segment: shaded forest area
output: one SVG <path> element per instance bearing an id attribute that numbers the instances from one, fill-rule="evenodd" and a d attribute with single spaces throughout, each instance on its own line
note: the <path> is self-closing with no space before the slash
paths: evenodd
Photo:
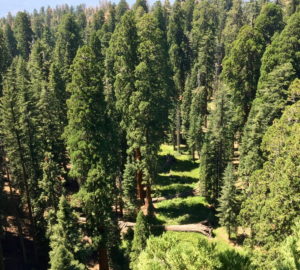
<path id="1" fill-rule="evenodd" d="M 297 0 L 285 1 L 195 0 L 155 2 L 151 7 L 145 0 L 139 0 L 131 7 L 123 0 L 116 4 L 106 3 L 94 8 L 61 6 L 54 9 L 42 8 L 31 13 L 21 12 L 0 19 L 0 224 L 0 270 L 23 270 L 27 269 L 74 270 L 93 269 L 174 270 L 183 269 L 300 270 L 300 13 Z"/>

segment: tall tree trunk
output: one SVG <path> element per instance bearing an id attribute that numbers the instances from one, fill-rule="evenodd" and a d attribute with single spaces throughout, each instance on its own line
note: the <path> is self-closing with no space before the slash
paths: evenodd
<path id="1" fill-rule="evenodd" d="M 19 211 L 15 201 L 14 200 L 14 194 L 12 188 L 10 179 L 10 175 L 8 170 L 6 167 L 6 173 L 10 191 L 10 194 L 11 200 L 13 204 L 13 209 L 14 215 L 16 219 L 17 228 L 20 242 L 21 249 L 22 251 L 24 265 L 28 263 L 28 260 L 25 245 L 24 240 L 22 227 L 21 222 L 19 216 Z"/>
<path id="2" fill-rule="evenodd" d="M 145 204 L 147 213 L 146 214 L 151 216 L 152 215 L 154 214 L 154 208 L 152 200 L 151 191 L 151 186 L 149 182 L 146 187 L 146 199 Z"/>
<path id="3" fill-rule="evenodd" d="M 36 243 L 36 231 L 35 224 L 32 212 L 32 207 L 31 200 L 29 192 L 28 177 L 26 170 L 25 164 L 24 153 L 25 152 L 22 146 L 21 141 L 21 137 L 18 131 L 20 128 L 19 129 L 15 129 L 15 134 L 18 148 L 18 152 L 22 169 L 22 178 L 25 189 L 25 195 L 28 208 L 30 222 L 32 231 L 32 235 L 34 244 L 34 258 L 36 263 L 38 264 L 38 256 Z M 13 119 L 13 123 L 14 122 L 16 126 L 18 126 L 18 122 L 16 117 L 14 108 L 12 104 L 10 104 L 11 111 Z"/>
<path id="4" fill-rule="evenodd" d="M 5 269 L 4 264 L 3 250 L 2 245 L 2 235 L 0 238 L 0 270 L 4 270 Z"/>
<path id="5" fill-rule="evenodd" d="M 181 144 L 180 137 L 180 127 L 181 123 L 180 114 L 180 104 L 179 100 L 177 105 L 176 112 L 176 135 L 177 141 L 176 139 L 177 145 L 177 152 L 180 153 L 180 142 Z"/>
<path id="6" fill-rule="evenodd" d="M 176 151 L 176 136 L 177 132 L 176 134 L 176 129 L 172 129 L 172 138 L 173 150 Z"/>
<path id="7" fill-rule="evenodd" d="M 108 253 L 106 248 L 100 248 L 99 251 L 99 270 L 109 270 Z"/>
<path id="8" fill-rule="evenodd" d="M 137 192 L 137 198 L 140 204 L 143 205 L 145 204 L 145 193 L 144 191 L 142 182 L 143 178 L 143 174 L 142 170 L 139 169 L 137 172 L 136 176 Z M 135 160 L 137 161 L 141 161 L 142 157 L 141 158 L 141 153 L 139 148 L 138 147 L 135 151 Z"/>

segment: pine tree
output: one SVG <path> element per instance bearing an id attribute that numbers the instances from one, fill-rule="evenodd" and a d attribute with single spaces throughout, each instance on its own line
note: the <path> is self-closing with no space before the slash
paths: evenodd
<path id="1" fill-rule="evenodd" d="M 9 64 L 10 60 L 9 57 L 9 53 L 6 42 L 5 41 L 2 30 L 0 30 L 0 96 L 2 96 L 2 90 L 3 76 L 10 63 Z"/>
<path id="2" fill-rule="evenodd" d="M 50 88 L 54 91 L 59 102 L 60 112 L 60 121 L 65 125 L 67 121 L 66 116 L 66 101 L 68 97 L 66 90 L 66 85 L 71 81 L 71 75 L 69 71 L 70 66 L 76 54 L 77 50 L 81 43 L 79 28 L 74 15 L 67 14 L 64 15 L 58 28 L 56 42 L 53 54 L 53 61 L 50 70 L 49 78 L 50 84 Z"/>
<path id="3" fill-rule="evenodd" d="M 27 13 L 23 12 L 18 12 L 16 16 L 15 21 L 14 30 L 17 43 L 17 48 L 19 53 L 23 58 L 27 60 L 29 56 L 31 48 L 31 44 L 33 39 L 33 33 L 31 27 L 30 19 Z"/>
<path id="4" fill-rule="evenodd" d="M 150 227 L 146 215 L 145 217 L 142 211 L 140 211 L 137 216 L 136 222 L 134 230 L 134 236 L 132 246 L 132 250 L 130 254 L 131 262 L 132 269 L 138 269 L 135 265 L 141 252 L 146 248 L 146 242 L 150 235 Z"/>
<path id="5" fill-rule="evenodd" d="M 100 76 L 102 67 L 92 49 L 86 45 L 79 49 L 72 66 L 73 73 L 71 82 L 68 86 L 71 96 L 67 102 L 68 108 L 68 117 L 69 121 L 64 134 L 72 166 L 70 174 L 81 181 L 81 187 L 83 194 L 83 208 L 87 216 L 88 234 L 92 237 L 94 246 L 99 255 L 99 261 L 101 269 L 108 269 L 109 259 L 109 249 L 116 246 L 118 242 L 115 220 L 112 214 L 112 207 L 114 200 L 114 179 L 116 175 L 114 149 L 115 145 L 112 127 L 106 113 L 106 105 L 104 100 L 102 80 Z"/>
<path id="6" fill-rule="evenodd" d="M 267 48 L 262 58 L 261 73 L 258 85 L 258 89 L 246 124 L 244 130 L 244 135 L 242 139 L 241 156 L 239 168 L 239 173 L 248 184 L 250 175 L 257 169 L 261 168 L 263 163 L 262 153 L 260 149 L 262 138 L 267 129 L 272 123 L 274 119 L 280 117 L 281 112 L 285 105 L 287 100 L 287 89 L 294 78 L 299 76 L 300 72 L 298 65 L 299 57 L 298 53 L 300 49 L 296 40 L 300 34 L 298 26 L 300 22 L 300 13 L 295 13 L 289 20 L 288 24 L 280 34 L 275 37 L 271 44 Z"/>
<path id="7" fill-rule="evenodd" d="M 80 249 L 80 233 L 77 218 L 70 207 L 65 197 L 61 195 L 58 208 L 56 224 L 51 228 L 50 235 L 50 244 L 51 250 L 49 254 L 50 258 L 50 269 L 53 270 L 64 269 L 68 270 L 75 269 L 86 269 L 75 259 L 77 254 Z"/>
<path id="8" fill-rule="evenodd" d="M 177 151 L 180 152 L 180 141 L 181 119 L 181 97 L 184 92 L 185 80 L 186 80 L 187 72 L 189 69 L 189 57 L 190 55 L 188 38 L 185 33 L 184 28 L 185 19 L 184 12 L 181 7 L 181 2 L 176 0 L 173 6 L 172 13 L 169 19 L 168 30 L 168 34 L 169 52 L 171 65 L 173 73 L 173 78 L 175 86 L 174 109 L 171 116 L 173 120 L 174 130 L 176 130 L 176 139 Z"/>
<path id="9" fill-rule="evenodd" d="M 58 209 L 59 198 L 61 197 L 63 189 L 62 187 L 63 181 L 61 176 L 62 172 L 58 165 L 54 162 L 52 154 L 46 151 L 44 161 L 42 165 L 43 173 L 43 178 L 39 182 L 39 186 L 41 190 L 40 200 L 39 201 L 44 204 L 43 207 L 45 209 L 49 209 L 53 208 L 56 212 Z"/>
<path id="10" fill-rule="evenodd" d="M 192 33 L 191 34 L 193 54 L 195 58 L 191 72 L 186 86 L 190 88 L 184 90 L 189 92 L 191 96 L 190 99 L 190 108 L 184 108 L 189 110 L 190 112 L 187 126 L 189 126 L 187 137 L 189 146 L 192 152 L 196 150 L 200 151 L 201 147 L 203 134 L 202 129 L 206 125 L 206 118 L 208 113 L 207 106 L 208 100 L 212 93 L 212 87 L 215 70 L 215 54 L 216 42 L 217 18 L 216 7 L 208 2 L 200 2 L 194 12 Z"/>
<path id="11" fill-rule="evenodd" d="M 83 194 L 84 211 L 87 216 L 87 222 L 88 234 L 92 239 L 94 248 L 98 256 L 97 255 L 99 261 L 100 269 L 108 270 L 109 266 L 112 262 L 112 252 L 118 247 L 119 239 L 118 229 L 115 217 L 112 211 L 114 192 L 114 174 L 109 174 L 105 168 L 109 164 L 104 164 L 100 163 L 94 165 L 89 171 L 86 182 L 84 186 L 84 196 Z"/>
<path id="12" fill-rule="evenodd" d="M 51 259 L 50 263 L 51 265 L 50 270 L 84 270 L 87 268 L 82 264 L 81 264 L 76 260 L 74 258 L 73 254 L 69 251 L 67 249 L 64 245 L 58 245 L 51 253 Z"/>
<path id="13" fill-rule="evenodd" d="M 260 72 L 261 60 L 264 48 L 264 42 L 262 34 L 258 31 L 247 25 L 240 30 L 239 34 L 230 51 L 229 55 L 224 58 L 223 65 L 222 78 L 224 79 L 229 88 L 230 93 L 235 106 L 235 112 L 236 124 L 240 131 L 247 119 L 251 106 L 252 102 L 255 97 Z"/>
<path id="14" fill-rule="evenodd" d="M 97 77 L 101 72 L 101 67 L 91 49 L 87 46 L 83 46 L 78 52 L 73 64 L 72 69 L 73 73 L 71 82 L 68 86 L 68 90 L 71 94 L 71 98 L 67 101 L 68 111 L 68 124 L 64 132 L 64 136 L 72 165 L 71 172 L 72 176 L 77 177 L 84 182 L 86 178 L 89 170 L 93 164 L 97 164 L 98 161 L 107 158 L 101 154 L 106 152 L 109 144 L 102 132 L 110 132 L 107 119 L 105 119 L 105 106 L 103 94 L 103 87 L 101 77 Z"/>
<path id="15" fill-rule="evenodd" d="M 162 33 L 159 28 L 158 22 L 149 14 L 143 16 L 137 24 L 139 43 L 137 51 L 139 58 L 139 63 L 135 69 L 135 78 L 136 76 L 135 87 L 136 91 L 131 94 L 129 105 L 129 112 L 131 119 L 127 128 L 127 140 L 130 153 L 134 154 L 137 161 L 140 162 L 143 168 L 144 180 L 146 184 L 146 207 L 150 212 L 152 207 L 151 194 L 151 184 L 154 179 L 156 173 L 155 169 L 156 165 L 156 156 L 163 138 L 165 128 L 167 127 L 167 120 L 164 116 L 168 115 L 169 97 L 167 88 L 168 84 L 165 76 L 167 68 L 165 56 L 163 49 Z"/>
<path id="16" fill-rule="evenodd" d="M 116 7 L 116 23 L 119 23 L 120 22 L 122 17 L 129 9 L 128 2 L 127 4 L 126 0 L 120 0 L 117 6 Z"/>
<path id="17" fill-rule="evenodd" d="M 243 19 L 244 19 L 243 15 L 242 4 L 240 0 L 233 0 L 232 2 L 232 6 L 228 12 L 227 13 L 226 20 L 224 28 L 222 32 L 222 42 L 224 45 L 225 49 L 225 53 L 226 55 L 229 53 L 233 43 L 237 36 L 241 27 L 242 27 L 244 23 Z"/>
<path id="18" fill-rule="evenodd" d="M 11 62 L 13 58 L 17 55 L 17 42 L 15 38 L 14 32 L 12 31 L 11 27 L 8 23 L 5 25 L 4 32 L 4 36 L 6 44 L 7 49 L 8 49 L 10 61 Z"/>
<path id="19" fill-rule="evenodd" d="M 297 93 L 298 96 L 293 105 L 286 106 L 280 119 L 275 120 L 265 133 L 262 141 L 261 148 L 266 157 L 266 162 L 264 162 L 262 169 L 257 170 L 252 173 L 249 183 L 249 187 L 246 191 L 246 197 L 242 205 L 240 216 L 243 225 L 251 228 L 251 233 L 253 244 L 258 243 L 267 247 L 271 247 L 291 233 L 292 226 L 297 216 L 297 210 L 299 206 L 299 171 L 297 170 L 300 161 L 299 156 L 299 127 L 300 129 L 299 120 L 299 80 L 297 79 L 290 87 L 289 91 L 293 96 Z M 256 209 L 252 212 L 250 209 Z"/>
<path id="20" fill-rule="evenodd" d="M 236 229 L 237 219 L 237 197 L 236 199 L 237 194 L 236 185 L 235 187 L 236 182 L 236 178 L 234 174 L 234 171 L 232 163 L 229 163 L 226 168 L 224 174 L 223 181 L 223 185 L 220 198 L 219 199 L 219 208 L 217 209 L 219 213 L 218 216 L 220 219 L 220 225 L 225 226 L 229 236 L 230 239 L 233 229 L 231 228 Z"/>
<path id="21" fill-rule="evenodd" d="M 227 90 L 225 86 L 221 84 L 219 89 L 215 94 L 215 108 L 212 112 L 208 120 L 210 124 L 204 138 L 204 142 L 200 156 L 200 177 L 199 182 L 201 193 L 214 202 L 219 198 L 221 190 L 224 171 L 229 161 L 232 159 L 233 149 L 234 132 L 232 120 L 233 117 L 232 112 L 232 105 L 226 93 Z"/>
<path id="22" fill-rule="evenodd" d="M 34 121 L 34 111 L 32 108 L 32 102 L 30 94 L 28 90 L 29 84 L 28 76 L 25 63 L 23 59 L 19 58 L 14 60 L 10 68 L 7 73 L 4 83 L 3 92 L 3 96 L 1 99 L 1 131 L 3 138 L 3 143 L 6 154 L 9 161 L 9 166 L 12 176 L 13 182 L 20 190 L 26 204 L 34 242 L 35 259 L 37 263 L 37 237 L 36 222 L 34 216 L 34 201 L 39 195 L 37 185 L 37 181 L 40 175 L 39 168 L 39 159 L 38 146 L 36 138 L 36 130 L 32 121 Z M 32 115 L 32 118 L 28 118 Z"/>
<path id="23" fill-rule="evenodd" d="M 270 41 L 272 37 L 277 31 L 281 31 L 283 26 L 281 9 L 276 5 L 270 3 L 263 7 L 260 14 L 255 21 L 254 28 L 249 26 L 244 26 L 240 31 L 235 42 L 233 43 L 232 48 L 226 57 L 223 62 L 223 68 L 222 77 L 228 86 L 232 98 L 232 102 L 235 104 L 236 110 L 235 114 L 236 128 L 240 132 L 246 122 L 251 109 L 252 103 L 255 97 L 259 78 L 260 76 L 261 58 L 267 45 Z"/>

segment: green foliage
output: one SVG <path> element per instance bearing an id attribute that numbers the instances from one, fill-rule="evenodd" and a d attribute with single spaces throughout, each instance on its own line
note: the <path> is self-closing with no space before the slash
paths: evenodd
<path id="1" fill-rule="evenodd" d="M 147 242 L 147 247 L 138 258 L 137 269 L 154 270 L 160 270 L 195 269 L 211 270 L 216 269 L 221 266 L 221 264 L 217 256 L 216 245 L 208 243 L 205 239 L 199 239 L 197 245 L 192 245 L 187 241 L 179 241 L 177 235 L 165 234 L 160 237 L 155 237 L 151 236 Z"/>
<path id="2" fill-rule="evenodd" d="M 137 192 L 135 181 L 136 178 L 137 168 L 136 164 L 132 163 L 128 160 L 126 164 L 125 165 L 123 176 L 124 179 L 123 184 L 123 190 L 125 206 L 126 208 L 129 212 L 129 216 L 134 214 L 136 210 L 138 203 L 136 196 Z"/>
<path id="3" fill-rule="evenodd" d="M 84 211 L 87 217 L 87 221 L 88 235 L 93 239 L 93 248 L 97 251 L 101 248 L 109 248 L 118 245 L 118 234 L 116 221 L 112 213 L 113 197 L 114 197 L 113 192 L 114 184 L 113 179 L 113 175 L 107 175 L 103 168 L 104 166 L 100 163 L 94 165 L 89 171 L 85 184 L 82 190 L 82 198 L 84 207 Z"/>
<path id="4" fill-rule="evenodd" d="M 216 108 L 212 112 L 210 117 L 208 120 L 211 124 L 209 127 L 204 139 L 204 143 L 200 155 L 200 175 L 199 182 L 201 193 L 208 198 L 215 201 L 219 198 L 222 185 L 222 181 L 223 173 L 229 161 L 231 160 L 233 152 L 233 148 L 234 132 L 232 120 L 232 105 L 226 94 L 226 88 L 222 85 L 216 94 L 215 100 L 216 98 L 215 104 Z"/>
<path id="5" fill-rule="evenodd" d="M 240 0 L 233 0 L 232 2 L 232 6 L 228 12 L 227 13 L 226 20 L 224 28 L 222 32 L 222 43 L 224 43 L 225 51 L 226 55 L 227 54 L 229 53 L 231 48 L 232 48 L 232 44 L 236 38 L 238 34 L 240 29 L 243 25 L 244 23 L 243 19 L 244 19 L 242 7 L 242 4 Z"/>
<path id="6" fill-rule="evenodd" d="M 142 211 L 140 211 L 137 216 L 136 223 L 134 230 L 134 236 L 132 244 L 132 249 L 130 254 L 132 269 L 138 269 L 140 268 L 135 268 L 135 265 L 138 258 L 140 254 L 146 247 L 146 242 L 150 235 L 150 227 L 148 223 L 147 217 L 145 216 L 144 215 Z"/>
<path id="7" fill-rule="evenodd" d="M 57 210 L 59 199 L 62 194 L 63 190 L 62 189 L 63 181 L 61 176 L 62 172 L 58 165 L 54 162 L 52 153 L 46 152 L 45 155 L 44 161 L 42 164 L 43 173 L 43 177 L 42 180 L 38 183 L 41 190 L 41 193 L 39 201 L 40 203 L 44 204 L 44 209 L 51 208 Z"/>
<path id="8" fill-rule="evenodd" d="M 254 172 L 250 179 L 250 185 L 247 191 L 248 195 L 242 206 L 241 215 L 241 219 L 244 225 L 251 228 L 252 232 L 252 240 L 256 243 L 269 247 L 278 241 L 283 240 L 291 231 L 292 224 L 297 216 L 297 210 L 299 206 L 299 148 L 299 133 L 299 117 L 300 113 L 299 108 L 299 100 L 293 105 L 286 107 L 281 118 L 274 121 L 273 125 L 268 128 L 263 138 L 262 146 L 262 150 L 265 151 L 267 160 L 264 164 L 262 169 Z M 257 209 L 255 212 L 250 209 Z"/>
<path id="9" fill-rule="evenodd" d="M 24 12 L 18 12 L 15 20 L 15 24 L 14 28 L 15 36 L 17 43 L 17 48 L 19 53 L 23 58 L 27 60 L 29 56 L 31 48 L 31 43 L 33 39 L 33 33 L 31 27 L 30 19 L 28 14 Z"/>
<path id="10" fill-rule="evenodd" d="M 219 208 L 217 209 L 219 213 L 218 215 L 220 219 L 219 221 L 222 226 L 225 226 L 229 236 L 229 239 L 231 236 L 232 228 L 234 229 L 236 228 L 237 220 L 238 209 L 237 205 L 237 201 L 236 195 L 237 197 L 237 191 L 235 186 L 236 182 L 236 177 L 235 177 L 232 163 L 229 163 L 226 168 L 224 174 L 223 181 L 223 185 L 220 198 L 219 199 Z"/>
<path id="11" fill-rule="evenodd" d="M 300 268 L 300 223 L 297 219 L 292 229 L 292 235 L 288 236 L 281 245 L 280 250 L 280 254 L 281 258 L 278 261 L 276 269 L 279 270 L 299 270 Z"/>
<path id="12" fill-rule="evenodd" d="M 259 72 L 261 63 L 260 60 L 263 53 L 264 45 L 263 37 L 261 33 L 249 26 L 244 26 L 240 31 L 238 36 L 228 56 L 224 59 L 222 76 L 229 88 L 232 101 L 235 105 L 235 115 L 237 126 L 241 128 L 247 119 L 251 106 L 251 104 L 255 96 L 259 77 Z"/>
<path id="13" fill-rule="evenodd" d="M 50 270 L 84 270 L 87 268 L 82 264 L 80 264 L 76 259 L 75 261 L 74 257 L 70 251 L 68 251 L 66 247 L 62 245 L 58 245 L 52 252 L 51 255 L 51 259 L 50 263 L 51 265 Z"/>
<path id="14" fill-rule="evenodd" d="M 75 254 L 79 252 L 81 247 L 80 242 L 80 233 L 76 215 L 73 212 L 65 197 L 63 195 L 60 199 L 59 204 L 57 215 L 57 220 L 54 226 L 49 228 L 50 240 L 50 244 L 51 250 L 49 255 L 50 257 L 51 270 L 57 270 L 64 269 L 68 270 L 75 269 L 85 269 L 85 267 L 78 262 L 78 261 L 74 259 Z"/>
<path id="15" fill-rule="evenodd" d="M 106 158 L 103 154 L 106 153 L 109 144 L 107 140 L 108 138 L 104 136 L 104 132 L 109 132 L 109 124 L 105 118 L 105 104 L 103 94 L 103 88 L 101 78 L 97 76 L 101 71 L 101 66 L 98 62 L 92 50 L 87 46 L 83 46 L 78 52 L 72 67 L 73 73 L 71 82 L 68 86 L 68 91 L 72 94 L 67 103 L 68 109 L 68 125 L 65 130 L 64 137 L 65 137 L 72 165 L 71 172 L 73 176 L 78 177 L 83 180 L 87 177 L 88 172 L 91 167 L 99 161 Z"/>

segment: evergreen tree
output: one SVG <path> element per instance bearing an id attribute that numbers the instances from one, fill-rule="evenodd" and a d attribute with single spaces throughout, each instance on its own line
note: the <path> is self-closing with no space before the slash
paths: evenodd
<path id="1" fill-rule="evenodd" d="M 128 2 L 127 4 L 126 0 L 120 0 L 116 8 L 116 22 L 118 23 L 120 22 L 122 17 L 129 9 Z"/>
<path id="2" fill-rule="evenodd" d="M 255 97 L 258 81 L 260 73 L 261 59 L 264 47 L 263 44 L 263 37 L 260 32 L 247 25 L 241 29 L 237 38 L 232 47 L 228 56 L 226 56 L 223 62 L 223 67 L 222 76 L 229 88 L 233 103 L 235 104 L 235 112 L 236 124 L 240 131 L 247 119 L 251 106 L 252 102 Z"/>
<path id="3" fill-rule="evenodd" d="M 54 91 L 59 102 L 60 112 L 60 121 L 65 125 L 67 120 L 66 117 L 66 100 L 68 96 L 66 89 L 66 85 L 71 81 L 71 75 L 69 71 L 70 66 L 76 54 L 77 50 L 81 43 L 79 29 L 78 25 L 74 16 L 74 15 L 69 14 L 64 15 L 58 28 L 56 42 L 53 54 L 53 61 L 50 70 L 49 78 L 50 82 L 50 88 Z"/>
<path id="4" fill-rule="evenodd" d="M 58 245 L 51 253 L 51 259 L 50 263 L 51 265 L 50 270 L 84 270 L 86 269 L 83 264 L 81 264 L 76 260 L 74 258 L 73 254 L 69 251 L 67 249 L 64 245 Z"/>
<path id="5" fill-rule="evenodd" d="M 79 49 L 72 66 L 73 73 L 71 82 L 68 86 L 71 96 L 67 103 L 68 107 L 68 117 L 69 121 L 64 134 L 72 166 L 70 173 L 82 182 L 82 186 L 84 209 L 87 216 L 88 234 L 93 238 L 93 244 L 99 255 L 99 261 L 101 269 L 108 269 L 109 259 L 108 249 L 117 245 L 117 237 L 115 220 L 112 215 L 113 195 L 115 171 L 114 140 L 113 131 L 106 113 L 106 105 L 104 99 L 102 81 L 100 77 L 102 66 L 98 61 L 92 49 L 86 45 Z"/>
<path id="6" fill-rule="evenodd" d="M 57 211 L 58 209 L 59 198 L 61 197 L 62 193 L 62 187 L 63 181 L 61 175 L 62 173 L 58 165 L 54 162 L 52 153 L 46 152 L 45 155 L 44 161 L 42 165 L 43 173 L 43 178 L 39 182 L 39 186 L 41 190 L 40 201 L 43 205 L 44 210 L 45 209 L 50 209 L 52 208 Z"/>
<path id="7" fill-rule="evenodd" d="M 11 27 L 8 23 L 5 25 L 4 32 L 4 36 L 6 44 L 7 49 L 8 49 L 10 61 L 11 62 L 13 58 L 17 55 L 17 42 L 15 38 L 14 32 L 12 31 Z"/>
<path id="8" fill-rule="evenodd" d="M 93 164 L 97 164 L 98 160 L 105 160 L 107 157 L 103 155 L 109 147 L 109 143 L 103 133 L 104 132 L 110 133 L 107 119 L 105 119 L 105 106 L 103 94 L 103 87 L 101 77 L 97 77 L 101 72 L 101 64 L 98 63 L 92 50 L 87 46 L 83 46 L 78 52 L 73 64 L 72 69 L 73 73 L 71 82 L 68 86 L 68 90 L 71 94 L 71 98 L 67 101 L 68 111 L 68 124 L 64 132 L 64 136 L 72 165 L 71 171 L 71 175 L 78 178 L 83 181 L 85 180 L 89 171 Z"/>
<path id="9" fill-rule="evenodd" d="M 19 53 L 23 58 L 27 60 L 29 56 L 31 48 L 31 44 L 33 39 L 33 33 L 31 27 L 30 19 L 27 13 L 23 12 L 18 12 L 16 16 L 15 21 L 14 30 L 17 43 L 17 48 Z"/>
<path id="10" fill-rule="evenodd" d="M 288 24 L 280 34 L 276 36 L 271 44 L 267 48 L 262 58 L 261 75 L 259 80 L 257 93 L 254 101 L 246 124 L 244 130 L 244 135 L 242 139 L 241 158 L 239 168 L 239 173 L 247 183 L 249 180 L 249 176 L 257 169 L 261 168 L 263 163 L 262 152 L 261 154 L 260 146 L 263 136 L 266 131 L 267 127 L 271 125 L 274 119 L 280 117 L 282 109 L 284 108 L 287 98 L 287 89 L 294 78 L 299 76 L 300 72 L 298 65 L 296 64 L 299 60 L 298 52 L 300 49 L 296 41 L 300 33 L 299 31 L 300 13 L 295 13 L 289 20 Z"/>
<path id="11" fill-rule="evenodd" d="M 229 90 L 236 108 L 235 119 L 237 125 L 236 129 L 240 131 L 246 122 L 251 109 L 251 106 L 256 94 L 257 86 L 260 74 L 261 58 L 267 45 L 276 31 L 281 31 L 283 26 L 281 9 L 276 4 L 268 4 L 263 7 L 260 14 L 257 18 L 255 22 L 254 28 L 245 25 L 240 31 L 228 55 L 223 62 L 223 69 L 222 76 L 229 87 Z"/>
<path id="12" fill-rule="evenodd" d="M 5 41 L 2 30 L 0 28 L 0 96 L 2 96 L 2 90 L 3 76 L 6 70 L 9 65 L 10 60 L 9 58 L 9 54 L 6 42 Z"/>
<path id="13" fill-rule="evenodd" d="M 232 105 L 226 92 L 227 90 L 225 86 L 221 85 L 215 95 L 215 108 L 211 113 L 210 117 L 207 121 L 211 123 L 204 138 L 204 144 L 201 151 L 200 158 L 200 179 L 199 183 L 202 194 L 209 198 L 214 202 L 219 198 L 221 192 L 223 173 L 229 161 L 232 159 L 233 149 L 234 132 L 232 120 Z"/>
<path id="14" fill-rule="evenodd" d="M 37 186 L 37 181 L 40 175 L 39 166 L 39 156 L 36 130 L 34 124 L 34 111 L 32 108 L 32 103 L 31 96 L 29 91 L 28 76 L 25 63 L 23 59 L 19 58 L 14 60 L 10 68 L 7 73 L 4 83 L 3 92 L 3 96 L 1 99 L 1 131 L 3 138 L 3 145 L 9 161 L 9 166 L 14 184 L 19 188 L 22 196 L 27 207 L 34 242 L 35 258 L 37 263 L 36 230 L 36 224 L 34 216 L 34 200 L 40 195 Z"/>
<path id="15" fill-rule="evenodd" d="M 69 270 L 74 269 L 86 269 L 81 265 L 74 259 L 75 255 L 80 251 L 80 233 L 77 218 L 70 207 L 65 197 L 61 195 L 58 208 L 56 224 L 51 228 L 50 235 L 50 244 L 51 250 L 49 254 L 50 256 L 50 269 L 52 270 L 65 269 Z"/>
<path id="16" fill-rule="evenodd" d="M 184 28 L 185 18 L 183 9 L 181 7 L 181 2 L 176 0 L 173 6 L 172 13 L 169 19 L 168 28 L 168 32 L 167 36 L 169 45 L 169 52 L 171 65 L 173 73 L 173 78 L 175 86 L 175 96 L 173 101 L 174 105 L 174 109 L 171 116 L 174 127 L 174 130 L 176 130 L 176 139 L 177 151 L 180 151 L 180 141 L 181 119 L 181 97 L 184 92 L 184 87 L 187 74 L 189 67 L 189 55 L 190 55 L 188 38 L 185 33 Z"/>
<path id="17" fill-rule="evenodd" d="M 147 218 L 143 213 L 144 212 L 140 211 L 137 216 L 134 232 L 134 236 L 132 246 L 132 250 L 130 255 L 131 259 L 132 270 L 133 269 L 138 269 L 135 265 L 141 252 L 146 248 L 146 242 L 150 235 L 150 229 Z"/>
<path id="18" fill-rule="evenodd" d="M 226 20 L 224 28 L 222 32 L 222 43 L 224 44 L 225 50 L 225 52 L 226 56 L 229 52 L 232 46 L 232 44 L 236 38 L 238 34 L 240 29 L 243 25 L 244 24 L 243 19 L 244 19 L 243 15 L 242 4 L 240 0 L 233 0 L 232 2 L 232 6 L 228 12 L 227 13 Z"/>
<path id="19" fill-rule="evenodd" d="M 280 119 L 275 120 L 272 126 L 268 128 L 263 138 L 261 147 L 265 154 L 267 160 L 261 169 L 252 173 L 249 183 L 249 187 L 246 191 L 247 196 L 242 205 L 240 217 L 243 225 L 251 228 L 251 234 L 253 242 L 270 247 L 283 239 L 290 234 L 292 226 L 296 218 L 299 205 L 299 171 L 298 169 L 300 160 L 299 159 L 299 127 L 300 129 L 299 120 L 299 80 L 296 80 L 291 86 L 290 93 L 298 93 L 297 101 L 292 105 L 286 107 Z M 254 212 L 249 209 L 256 209 Z"/>
<path id="20" fill-rule="evenodd" d="M 293 231 L 291 235 L 287 237 L 283 243 L 281 245 L 280 250 L 280 254 L 282 257 L 278 260 L 276 269 L 279 270 L 288 270 L 286 269 L 294 270 L 298 270 L 300 267 L 300 252 L 299 248 L 300 242 L 300 223 L 297 219 L 293 227 Z"/>
<path id="21" fill-rule="evenodd" d="M 208 113 L 207 106 L 208 100 L 212 93 L 212 87 L 215 70 L 215 54 L 216 40 L 217 20 L 216 7 L 208 2 L 204 1 L 198 5 L 194 12 L 192 35 L 192 46 L 195 59 L 187 85 L 190 89 L 185 88 L 185 91 L 189 91 L 190 95 L 190 108 L 184 108 L 191 112 L 190 113 L 188 119 L 188 143 L 192 151 L 196 150 L 200 151 L 201 147 L 203 134 L 202 129 L 206 124 L 206 117 Z M 187 103 L 183 103 L 182 104 L 187 105 Z"/>
<path id="22" fill-rule="evenodd" d="M 87 223 L 88 235 L 92 238 L 94 251 L 96 251 L 100 267 L 100 269 L 109 270 L 109 265 L 113 264 L 112 259 L 114 251 L 118 248 L 119 242 L 119 236 L 117 224 L 115 216 L 112 211 L 114 192 L 114 174 L 107 171 L 108 162 L 102 163 L 100 162 L 94 165 L 89 171 L 86 182 L 84 186 L 83 195 L 84 211 L 87 217 Z"/>
<path id="23" fill-rule="evenodd" d="M 218 215 L 220 219 L 220 225 L 225 226 L 229 236 L 229 238 L 231 237 L 232 229 L 232 228 L 235 229 L 237 224 L 237 197 L 237 192 L 235 184 L 236 184 L 236 177 L 235 177 L 232 163 L 229 163 L 226 168 L 224 174 L 223 181 L 223 185 L 220 198 L 219 199 L 219 206 L 218 210 L 219 214 Z"/>

